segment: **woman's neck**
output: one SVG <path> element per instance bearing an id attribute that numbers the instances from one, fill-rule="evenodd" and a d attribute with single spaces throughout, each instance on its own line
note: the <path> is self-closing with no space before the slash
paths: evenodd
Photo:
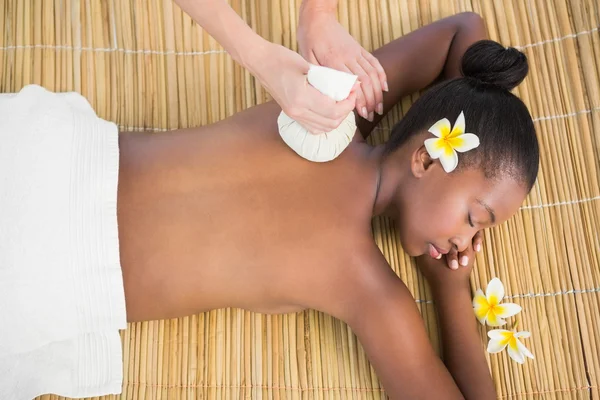
<path id="1" fill-rule="evenodd" d="M 396 213 L 396 206 L 394 201 L 397 197 L 398 191 L 405 179 L 405 170 L 399 161 L 401 158 L 397 151 L 392 154 L 384 154 L 385 145 L 381 145 L 374 148 L 370 155 L 375 159 L 378 166 L 377 183 L 377 188 L 373 208 L 373 216 L 377 216 L 381 215 L 394 217 Z"/>

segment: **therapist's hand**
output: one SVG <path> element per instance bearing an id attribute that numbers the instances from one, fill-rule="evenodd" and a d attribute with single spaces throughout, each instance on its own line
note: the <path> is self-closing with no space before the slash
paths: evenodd
<path id="1" fill-rule="evenodd" d="M 363 48 L 339 23 L 336 18 L 335 12 L 328 12 L 321 10 L 314 10 L 307 6 L 301 10 L 297 36 L 300 54 L 311 63 L 324 66 L 351 73 L 358 76 L 360 87 L 357 94 L 356 107 L 359 114 L 364 118 L 372 121 L 375 113 L 383 114 L 383 91 L 388 91 L 387 80 L 385 72 L 377 59 Z"/>
<path id="2" fill-rule="evenodd" d="M 313 134 L 328 132 L 338 127 L 344 119 L 354 108 L 356 101 L 356 92 L 357 84 L 347 99 L 337 102 L 323 94 L 308 84 L 307 75 L 310 64 L 302 56 L 282 46 L 265 41 L 260 48 L 255 50 L 254 55 L 255 61 L 247 63 L 249 69 L 271 95 L 287 115 L 298 122 Z"/>

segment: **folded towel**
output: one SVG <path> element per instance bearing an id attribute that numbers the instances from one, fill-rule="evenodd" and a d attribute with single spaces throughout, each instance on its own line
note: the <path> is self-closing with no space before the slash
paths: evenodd
<path id="1" fill-rule="evenodd" d="M 35 85 L 29 85 L 16 94 L 0 94 L 0 233 L 0 399 L 27 399 L 48 392 L 74 397 L 103 395 L 115 392 L 115 381 L 122 381 L 122 365 L 119 329 L 126 328 L 125 300 L 120 262 L 116 208 L 119 157 L 117 125 L 98 118 L 86 99 L 76 93 L 55 94 Z M 29 371 L 28 364 L 40 366 Z"/>

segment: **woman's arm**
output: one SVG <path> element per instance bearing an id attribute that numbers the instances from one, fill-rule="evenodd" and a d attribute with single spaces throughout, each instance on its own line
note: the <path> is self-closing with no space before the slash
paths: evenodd
<path id="1" fill-rule="evenodd" d="M 378 59 L 386 74 L 390 92 L 383 92 L 384 115 L 405 96 L 426 88 L 437 81 L 461 76 L 460 69 L 461 60 L 464 53 L 469 46 L 477 41 L 487 38 L 484 22 L 480 16 L 474 13 L 467 12 L 448 17 L 429 24 L 393 41 L 374 51 L 373 55 Z M 359 118 L 357 125 L 364 138 L 369 136 L 373 129 L 383 116 L 375 115 L 373 123 Z"/>
<path id="2" fill-rule="evenodd" d="M 374 245 L 361 269 L 349 267 L 348 274 L 353 274 L 344 283 L 343 295 L 338 292 L 336 300 L 329 299 L 331 304 L 326 311 L 347 322 L 358 337 L 379 377 L 390 399 L 473 399 L 480 400 L 495 399 L 496 395 L 475 325 L 468 287 L 455 286 L 456 290 L 450 290 L 449 286 L 436 292 L 436 303 L 442 326 L 444 352 L 453 356 L 447 368 L 436 354 L 428 339 L 422 318 L 409 291 L 401 280 L 395 275 L 378 249 Z M 444 267 L 436 266 L 457 278 L 460 273 Z"/>
<path id="3" fill-rule="evenodd" d="M 477 328 L 478 323 L 473 312 L 471 291 L 467 280 L 465 285 L 455 286 L 443 286 L 432 288 L 440 328 L 444 362 L 466 399 L 492 399 L 497 397 L 494 386 L 484 354 L 484 349 L 481 342 L 481 337 Z M 449 273 L 457 273 L 444 266 L 439 266 Z"/>
<path id="4" fill-rule="evenodd" d="M 252 70 L 255 66 L 259 62 L 270 43 L 254 32 L 224 0 L 174 0 L 181 8 L 185 12 L 196 22 L 224 48 L 226 52 L 230 54 L 234 60 L 247 69 Z M 247 50 L 252 48 L 252 52 Z"/>
<path id="5" fill-rule="evenodd" d="M 465 397 L 476 399 L 494 398 L 495 390 L 482 347 L 481 339 L 472 305 L 472 299 L 469 280 L 475 258 L 473 248 L 469 247 L 465 252 L 469 257 L 469 262 L 467 266 L 462 266 L 455 270 L 448 268 L 444 259 L 436 260 L 427 255 L 417 258 L 417 265 L 427 280 L 432 291 L 436 307 L 441 336 L 444 362 Z"/>

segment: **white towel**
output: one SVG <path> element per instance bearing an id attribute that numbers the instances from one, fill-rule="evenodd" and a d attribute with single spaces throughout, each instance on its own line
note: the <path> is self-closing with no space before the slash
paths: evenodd
<path id="1" fill-rule="evenodd" d="M 117 125 L 98 118 L 86 99 L 76 93 L 52 93 L 36 85 L 29 85 L 16 94 L 0 94 L 0 400 L 28 399 L 46 392 L 72 397 L 81 397 L 120 393 L 122 378 L 122 360 L 119 330 L 126 328 L 125 300 L 120 263 L 116 207 L 119 160 Z"/>

